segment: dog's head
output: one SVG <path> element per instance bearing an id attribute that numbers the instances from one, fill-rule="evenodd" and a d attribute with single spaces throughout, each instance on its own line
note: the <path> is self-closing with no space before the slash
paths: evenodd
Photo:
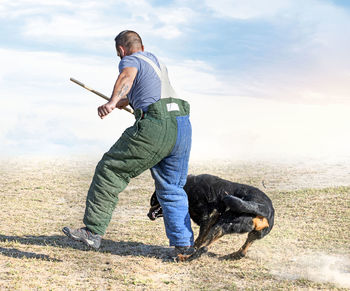
<path id="1" fill-rule="evenodd" d="M 156 195 L 156 193 L 155 191 L 151 197 L 150 202 L 150 206 L 151 206 L 147 215 L 151 220 L 154 220 L 158 218 L 159 217 L 163 217 L 163 214 L 162 209 Z"/>

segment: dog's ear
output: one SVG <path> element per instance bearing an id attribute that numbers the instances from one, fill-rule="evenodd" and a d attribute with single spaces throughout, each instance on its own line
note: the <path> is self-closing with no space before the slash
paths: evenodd
<path id="1" fill-rule="evenodd" d="M 159 204 L 156 194 L 155 190 L 151 197 L 150 201 L 150 205 L 153 206 L 157 205 L 158 204 Z"/>

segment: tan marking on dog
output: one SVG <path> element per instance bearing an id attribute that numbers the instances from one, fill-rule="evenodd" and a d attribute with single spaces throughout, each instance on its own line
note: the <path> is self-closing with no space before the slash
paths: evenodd
<path id="1" fill-rule="evenodd" d="M 217 218 L 219 216 L 219 212 L 217 211 L 218 210 L 214 208 L 212 212 L 211 212 L 209 216 L 211 220 L 212 219 Z"/>
<path id="2" fill-rule="evenodd" d="M 191 255 L 186 255 L 178 254 L 177 257 L 178 261 L 185 262 L 190 256 Z"/>
<path id="3" fill-rule="evenodd" d="M 248 248 L 254 243 L 251 241 L 246 243 L 245 243 L 239 251 L 245 256 L 247 254 Z"/>
<path id="4" fill-rule="evenodd" d="M 253 219 L 253 221 L 254 229 L 258 231 L 259 231 L 268 227 L 269 227 L 269 225 L 268 221 L 265 217 L 259 216 L 258 216 Z"/>

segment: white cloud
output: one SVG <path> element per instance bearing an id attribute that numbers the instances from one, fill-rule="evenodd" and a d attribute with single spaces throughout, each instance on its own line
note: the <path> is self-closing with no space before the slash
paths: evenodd
<path id="1" fill-rule="evenodd" d="M 157 36 L 161 37 L 165 39 L 173 39 L 180 36 L 182 33 L 180 29 L 175 26 L 171 25 L 166 25 L 159 28 L 155 28 L 153 31 L 153 34 Z"/>
<path id="2" fill-rule="evenodd" d="M 90 50 L 101 51 L 105 50 L 106 47 L 113 48 L 113 40 L 116 33 L 124 28 L 121 23 L 119 26 L 113 26 L 102 23 L 95 17 L 91 17 L 88 15 L 81 15 L 74 17 L 66 15 L 56 15 L 49 19 L 42 17 L 38 17 L 27 20 L 25 27 L 22 28 L 22 35 L 28 39 L 36 39 L 39 43 L 43 42 L 46 44 L 57 44 L 61 46 L 73 45 L 76 47 L 80 47 L 83 51 L 87 48 Z"/>
<path id="3" fill-rule="evenodd" d="M 155 13 L 158 17 L 161 22 L 168 24 L 177 24 L 186 23 L 190 22 L 192 18 L 196 16 L 196 14 L 193 10 L 188 7 L 178 7 L 174 6 L 176 7 L 159 8 L 155 9 Z"/>
<path id="4" fill-rule="evenodd" d="M 247 0 L 243 1 L 239 0 L 205 0 L 205 4 L 214 11 L 218 14 L 218 17 L 228 17 L 232 18 L 245 20 L 255 18 L 267 18 L 272 17 L 281 12 L 285 10 L 290 6 L 293 1 L 289 0 L 267 0 L 263 1 L 259 0 Z"/>
<path id="5" fill-rule="evenodd" d="M 202 61 L 186 60 L 178 61 L 167 59 L 165 61 L 168 66 L 168 70 L 171 81 L 174 87 L 178 91 L 186 95 L 195 93 L 196 94 L 201 94 L 205 95 L 218 94 L 218 92 L 227 92 L 231 86 L 223 80 L 216 77 L 214 68 Z"/>
<path id="6" fill-rule="evenodd" d="M 51 1 L 31 0 L 18 0 L 14 1 L 8 0 L 2 0 L 0 4 L 0 17 L 9 18 L 9 19 L 37 15 L 44 15 L 49 16 L 53 14 L 65 12 L 83 11 L 87 9 L 97 9 L 105 6 L 103 2 L 95 1 L 86 1 L 78 0 L 74 1 L 64 0 Z"/>
<path id="7" fill-rule="evenodd" d="M 118 32 L 125 29 L 133 29 L 140 32 L 144 36 L 149 35 L 158 38 L 170 39 L 179 37 L 183 32 L 183 26 L 191 21 L 195 13 L 190 7 L 169 7 L 165 8 L 153 6 L 146 1 L 84 1 L 80 0 L 74 1 L 32 1 L 20 0 L 18 1 L 3 1 L 0 4 L 0 18 L 14 20 L 19 19 L 20 31 L 24 37 L 30 38 L 42 43 L 55 42 L 63 39 L 67 44 L 72 43 L 90 47 L 101 48 L 105 43 L 106 39 L 110 39 Z"/>

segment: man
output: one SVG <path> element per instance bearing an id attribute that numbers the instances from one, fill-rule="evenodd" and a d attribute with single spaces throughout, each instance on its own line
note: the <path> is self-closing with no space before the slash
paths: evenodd
<path id="1" fill-rule="evenodd" d="M 175 254 L 186 253 L 193 244 L 193 235 L 188 208 L 188 199 L 183 187 L 186 181 L 191 143 L 191 125 L 189 119 L 189 104 L 185 101 L 176 98 L 168 80 L 166 68 L 160 64 L 154 55 L 145 51 L 140 37 L 136 32 L 127 30 L 120 33 L 115 39 L 116 50 L 121 60 L 119 66 L 120 73 L 115 83 L 110 101 L 98 108 L 98 115 L 103 119 L 116 108 L 122 109 L 129 104 L 134 108 L 136 121 L 133 126 L 126 129 L 119 139 L 103 157 L 98 164 L 87 196 L 84 220 L 85 227 L 77 229 L 63 227 L 63 232 L 73 240 L 80 241 L 97 250 L 101 243 L 101 238 L 105 233 L 118 200 L 118 194 L 125 189 L 131 178 L 135 177 L 150 168 L 155 183 L 157 197 L 163 209 L 165 228 L 171 246 L 175 246 Z"/>

